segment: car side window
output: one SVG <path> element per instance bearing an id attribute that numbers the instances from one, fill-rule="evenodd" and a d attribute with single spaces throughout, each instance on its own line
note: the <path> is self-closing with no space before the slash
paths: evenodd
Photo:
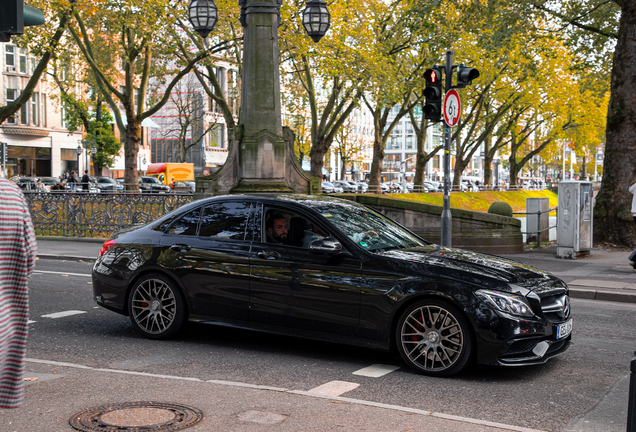
<path id="1" fill-rule="evenodd" d="M 312 241 L 329 236 L 321 230 L 314 224 L 301 215 L 271 208 L 266 211 L 265 226 L 265 230 L 263 238 L 263 242 L 304 248 L 306 249 Z"/>
<path id="2" fill-rule="evenodd" d="M 248 219 L 250 207 L 249 203 L 230 202 L 228 203 L 216 203 L 206 206 L 203 211 L 199 236 L 231 239 L 244 240 L 246 235 Z"/>
<path id="3" fill-rule="evenodd" d="M 185 235 L 196 235 L 199 223 L 201 210 L 202 209 L 199 208 L 187 213 L 180 218 L 174 223 L 172 224 L 167 232 L 168 234 Z"/>

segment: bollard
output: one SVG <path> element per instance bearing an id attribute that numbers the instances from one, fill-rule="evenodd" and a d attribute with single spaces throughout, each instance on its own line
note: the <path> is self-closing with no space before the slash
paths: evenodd
<path id="1" fill-rule="evenodd" d="M 629 393 L 627 419 L 627 432 L 636 432 L 636 352 L 633 354 L 635 355 L 632 359 L 630 368 L 631 372 L 630 376 Z"/>

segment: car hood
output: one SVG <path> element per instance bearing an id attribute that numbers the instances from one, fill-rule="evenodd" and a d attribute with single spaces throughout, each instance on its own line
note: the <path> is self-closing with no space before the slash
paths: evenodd
<path id="1" fill-rule="evenodd" d="M 549 273 L 529 265 L 502 257 L 469 251 L 460 249 L 448 248 L 438 245 L 432 244 L 423 247 L 384 251 L 377 254 L 387 257 L 413 262 L 418 262 L 436 267 L 435 271 L 443 274 L 450 275 L 459 271 L 490 277 L 511 284 L 515 284 L 533 290 L 544 288 L 565 288 L 565 284 L 557 278 Z"/>

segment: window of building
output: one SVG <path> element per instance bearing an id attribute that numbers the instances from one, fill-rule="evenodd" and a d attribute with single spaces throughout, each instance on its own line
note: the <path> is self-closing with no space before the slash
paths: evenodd
<path id="1" fill-rule="evenodd" d="M 38 92 L 34 92 L 31 99 L 31 119 L 32 125 L 36 126 L 40 126 L 39 109 L 40 104 L 39 103 L 39 94 Z"/>
<path id="2" fill-rule="evenodd" d="M 9 45 L 5 45 L 5 62 L 6 66 L 10 66 L 15 67 L 15 50 L 16 50 L 15 46 Z"/>
<path id="3" fill-rule="evenodd" d="M 29 124 L 29 102 L 27 101 L 28 102 L 24 103 L 20 109 L 20 124 L 27 125 Z"/>
<path id="4" fill-rule="evenodd" d="M 42 93 L 40 98 L 41 106 L 40 111 L 41 123 L 40 121 L 41 126 L 45 127 L 47 126 L 46 109 L 46 94 Z"/>
<path id="5" fill-rule="evenodd" d="M 18 95 L 18 90 L 16 89 L 6 89 L 6 103 L 8 104 L 11 102 L 15 101 Z M 7 123 L 12 124 L 17 124 L 17 119 L 13 116 L 12 116 L 7 119 Z"/>
<path id="6" fill-rule="evenodd" d="M 405 148 L 408 150 L 413 150 L 414 148 L 414 135 L 407 135 L 405 139 Z"/>
<path id="7" fill-rule="evenodd" d="M 20 49 L 19 52 L 19 72 L 24 74 L 28 73 L 28 68 L 27 57 L 26 53 L 24 49 Z"/>
<path id="8" fill-rule="evenodd" d="M 415 154 L 406 154 L 406 165 L 405 170 L 410 172 L 414 172 L 416 168 L 416 160 L 417 158 Z"/>
<path id="9" fill-rule="evenodd" d="M 63 105 L 60 108 L 61 123 L 61 127 L 65 129 L 67 128 L 67 124 L 66 117 L 67 112 Z"/>
<path id="10" fill-rule="evenodd" d="M 389 140 L 389 149 L 393 150 L 400 149 L 401 149 L 402 145 L 402 142 L 401 137 L 391 136 Z"/>

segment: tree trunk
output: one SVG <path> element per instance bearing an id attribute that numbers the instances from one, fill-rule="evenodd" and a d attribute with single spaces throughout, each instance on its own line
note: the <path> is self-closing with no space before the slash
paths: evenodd
<path id="1" fill-rule="evenodd" d="M 417 142 L 416 169 L 414 181 L 414 191 L 417 191 L 415 187 L 422 187 L 425 177 L 426 164 L 430 158 L 425 151 L 425 146 L 427 135 L 427 121 L 422 114 L 420 127 L 416 134 Z"/>
<path id="2" fill-rule="evenodd" d="M 138 170 L 137 161 L 139 148 L 141 140 L 141 121 L 131 112 L 127 111 L 127 116 L 128 122 L 126 130 L 125 145 L 124 149 L 125 157 L 125 176 L 126 190 L 135 192 L 139 191 L 138 184 Z"/>
<path id="3" fill-rule="evenodd" d="M 313 145 L 310 151 L 310 174 L 317 177 L 321 179 L 323 178 L 322 170 L 324 166 L 324 157 L 327 152 L 329 148 L 330 143 L 327 143 L 325 137 L 320 137 L 317 143 Z"/>
<path id="4" fill-rule="evenodd" d="M 615 48 L 611 80 L 611 95 L 608 108 L 605 155 L 601 188 L 597 196 L 594 211 L 594 234 L 597 240 L 634 247 L 636 231 L 631 212 L 632 195 L 628 191 L 628 186 L 636 177 L 636 155 L 634 137 L 636 133 L 636 125 L 633 120 L 636 116 L 636 100 L 634 96 L 634 87 L 636 83 L 636 40 L 633 36 L 636 26 L 636 2 L 624 1 L 622 8 L 618 40 Z"/>
<path id="5" fill-rule="evenodd" d="M 381 181 L 382 164 L 384 157 L 384 149 L 382 137 L 376 132 L 373 147 L 373 154 L 370 174 L 369 185 L 373 192 L 381 193 L 380 185 Z"/>

